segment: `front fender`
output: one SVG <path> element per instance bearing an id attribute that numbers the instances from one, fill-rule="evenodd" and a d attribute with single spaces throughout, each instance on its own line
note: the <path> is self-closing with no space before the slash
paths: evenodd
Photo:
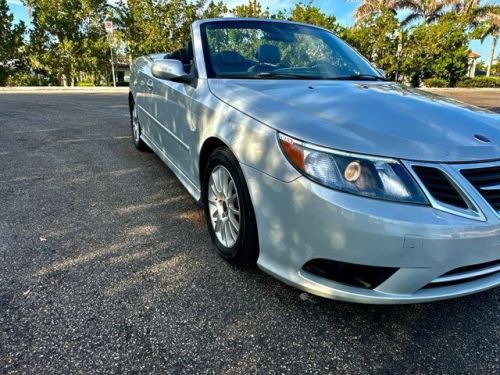
<path id="1" fill-rule="evenodd" d="M 282 153 L 278 143 L 276 130 L 254 119 L 250 116 L 236 109 L 211 94 L 209 103 L 200 120 L 203 125 L 200 144 L 198 150 L 199 156 L 205 140 L 214 137 L 222 141 L 233 153 L 240 163 L 258 170 L 284 182 L 289 182 L 301 176 L 290 164 Z"/>

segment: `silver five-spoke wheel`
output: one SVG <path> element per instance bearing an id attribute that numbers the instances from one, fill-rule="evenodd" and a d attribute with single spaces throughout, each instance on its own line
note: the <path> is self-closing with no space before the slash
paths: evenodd
<path id="1" fill-rule="evenodd" d="M 132 125 L 134 141 L 137 145 L 139 143 L 140 139 L 140 127 L 137 115 L 137 111 L 135 107 L 135 105 L 132 111 Z"/>
<path id="2" fill-rule="evenodd" d="M 220 165 L 213 169 L 209 181 L 208 200 L 211 223 L 218 240 L 225 246 L 229 248 L 233 246 L 237 241 L 240 229 L 240 206 L 237 192 L 233 178 L 228 170 Z"/>

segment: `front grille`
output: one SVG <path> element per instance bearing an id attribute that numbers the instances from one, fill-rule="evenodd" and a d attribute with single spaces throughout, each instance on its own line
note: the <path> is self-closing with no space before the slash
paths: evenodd
<path id="1" fill-rule="evenodd" d="M 412 166 L 415 172 L 434 199 L 446 204 L 463 209 L 467 209 L 469 207 L 460 194 L 455 188 L 442 171 L 436 168 L 420 166 Z"/>
<path id="2" fill-rule="evenodd" d="M 496 166 L 492 167 L 461 170 L 462 175 L 471 183 L 496 211 L 500 211 L 500 166 Z"/>

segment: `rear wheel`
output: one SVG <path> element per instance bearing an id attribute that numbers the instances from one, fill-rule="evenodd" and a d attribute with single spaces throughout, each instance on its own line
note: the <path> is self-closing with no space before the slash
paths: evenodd
<path id="1" fill-rule="evenodd" d="M 210 235 L 220 255 L 231 263 L 242 265 L 248 265 L 255 264 L 258 254 L 258 239 L 255 215 L 245 180 L 238 162 L 232 153 L 226 148 L 219 148 L 209 157 L 203 183 L 202 196 L 207 223 Z"/>
<path id="2" fill-rule="evenodd" d="M 137 108 L 134 102 L 131 105 L 131 124 L 133 139 L 134 144 L 137 149 L 141 151 L 149 151 L 149 148 L 144 142 L 141 138 L 142 129 L 138 118 L 137 112 Z"/>

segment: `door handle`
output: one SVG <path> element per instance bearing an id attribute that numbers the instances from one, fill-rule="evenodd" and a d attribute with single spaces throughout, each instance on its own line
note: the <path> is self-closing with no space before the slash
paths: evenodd
<path id="1" fill-rule="evenodd" d="M 147 83 L 147 85 L 149 88 L 153 88 L 154 84 L 152 79 L 148 79 L 146 85 Z"/>

